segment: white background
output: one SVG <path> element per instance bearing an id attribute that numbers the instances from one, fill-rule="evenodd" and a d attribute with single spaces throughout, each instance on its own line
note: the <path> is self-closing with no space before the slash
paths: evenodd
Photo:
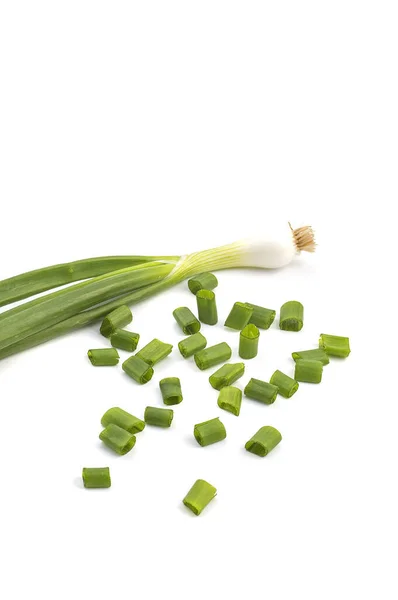
<path id="1" fill-rule="evenodd" d="M 118 369 L 93 369 L 86 358 L 86 349 L 104 344 L 95 326 L 0 363 L 1 567 L 0 587 L 3 598 L 229 598 L 396 598 L 397 494 L 396 298 L 387 282 L 395 279 L 393 205 L 397 200 L 397 3 L 393 1 L 277 2 L 260 1 L 24 2 L 3 0 L 0 4 L 0 279 L 48 264 L 98 255 L 184 253 L 245 237 L 271 220 L 314 225 L 319 246 L 315 255 L 303 255 L 281 272 L 220 272 L 217 293 L 220 324 L 202 329 L 209 342 L 229 341 L 237 359 L 237 335 L 221 325 L 234 300 L 249 301 L 277 309 L 286 299 L 300 299 L 305 306 L 305 327 L 299 334 L 280 332 L 276 324 L 261 335 L 259 358 L 248 362 L 242 385 L 252 376 L 268 379 L 276 367 L 292 374 L 291 351 L 316 345 L 320 331 L 350 336 L 352 353 L 346 361 L 332 360 L 319 387 L 303 384 L 291 401 L 280 398 L 270 408 L 244 398 L 240 418 L 219 410 L 207 376 L 175 353 L 156 368 L 152 382 L 140 388 Z M 131 454 L 119 458 L 104 449 L 98 439 L 101 413 L 116 404 L 141 417 L 147 404 L 161 406 L 157 381 L 166 375 L 181 377 L 184 394 L 170 431 L 146 427 Z M 195 306 L 195 299 L 184 284 L 135 308 L 132 329 L 141 333 L 143 344 L 155 336 L 176 345 L 181 337 L 170 313 L 178 305 Z M 181 505 L 181 499 L 199 476 L 217 486 L 218 498 L 197 519 Z M 243 445 L 261 425 L 272 424 L 282 431 L 283 443 L 264 460 L 244 452 Z M 229 433 L 224 443 L 201 449 L 192 439 L 193 424 L 220 415 Z M 79 479 L 82 467 L 110 465 L 113 481 L 111 490 L 83 490 Z"/>

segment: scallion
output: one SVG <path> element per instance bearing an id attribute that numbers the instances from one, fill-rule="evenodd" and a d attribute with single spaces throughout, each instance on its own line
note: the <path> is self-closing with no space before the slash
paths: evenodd
<path id="1" fill-rule="evenodd" d="M 103 468 L 82 468 L 82 478 L 84 487 L 93 489 L 98 488 L 107 488 L 111 487 L 110 471 L 108 466 Z"/>
<path id="2" fill-rule="evenodd" d="M 118 364 L 119 360 L 119 355 L 116 349 L 112 348 L 107 348 L 103 349 L 92 349 L 88 350 L 87 354 L 90 361 L 93 366 L 114 366 Z"/>
<path id="3" fill-rule="evenodd" d="M 212 290 L 216 288 L 218 284 L 218 281 L 216 277 L 213 273 L 206 272 L 197 275 L 194 277 L 188 280 L 188 286 L 191 292 L 196 296 L 197 292 L 203 289 L 208 290 Z"/>
<path id="4" fill-rule="evenodd" d="M 194 484 L 187 494 L 183 500 L 183 504 L 187 507 L 196 515 L 200 515 L 204 508 L 210 503 L 212 499 L 216 496 L 217 492 L 216 488 L 204 480 L 198 479 Z"/>
<path id="5" fill-rule="evenodd" d="M 151 380 L 154 372 L 153 368 L 146 362 L 136 355 L 129 357 L 122 365 L 122 368 L 126 373 L 128 375 L 136 381 L 141 384 L 145 384 Z"/>
<path id="6" fill-rule="evenodd" d="M 199 332 L 182 340 L 178 343 L 178 347 L 181 354 L 185 359 L 190 357 L 194 355 L 205 348 L 207 344 L 206 338 Z"/>
<path id="7" fill-rule="evenodd" d="M 164 404 L 169 405 L 174 405 L 178 404 L 182 402 L 183 398 L 180 379 L 176 377 L 169 377 L 163 379 L 159 382 L 159 386 Z"/>
<path id="8" fill-rule="evenodd" d="M 145 422 L 122 409 L 118 407 L 112 407 L 105 412 L 101 419 L 101 423 L 105 428 L 110 424 L 114 424 L 118 426 L 132 434 L 140 433 L 145 427 Z"/>
<path id="9" fill-rule="evenodd" d="M 253 313 L 253 309 L 246 304 L 240 302 L 236 302 L 233 306 L 224 324 L 224 326 L 237 330 L 241 330 L 248 324 L 251 317 Z"/>
<path id="10" fill-rule="evenodd" d="M 295 373 L 294 377 L 296 381 L 302 382 L 315 383 L 320 383 L 322 379 L 323 366 L 321 362 L 313 360 L 300 359 L 296 361 L 295 368 Z"/>
<path id="11" fill-rule="evenodd" d="M 150 425 L 155 426 L 167 428 L 170 427 L 173 419 L 174 413 L 172 409 L 166 409 L 154 407 L 147 406 L 145 410 L 144 417 L 146 423 Z"/>
<path id="12" fill-rule="evenodd" d="M 270 383 L 260 380 L 253 378 L 251 378 L 249 382 L 244 389 L 244 394 L 249 398 L 254 399 L 265 404 L 271 404 L 275 402 L 278 392 L 278 388 L 274 385 Z"/>
<path id="13" fill-rule="evenodd" d="M 99 437 L 104 444 L 111 449 L 120 455 L 125 455 L 133 448 L 136 442 L 136 437 L 132 434 L 117 425 L 111 423 L 106 426 L 100 434 Z"/>
<path id="14" fill-rule="evenodd" d="M 216 301 L 214 292 L 207 290 L 202 289 L 198 291 L 196 295 L 198 312 L 199 319 L 202 323 L 210 325 L 215 325 L 218 321 L 218 317 Z"/>
<path id="15" fill-rule="evenodd" d="M 292 358 L 296 361 L 300 359 L 315 360 L 320 361 L 325 367 L 330 361 L 328 356 L 323 348 L 317 348 L 313 349 L 301 351 L 297 351 L 292 353 Z"/>
<path id="16" fill-rule="evenodd" d="M 113 332 L 117 329 L 122 328 L 127 325 L 132 321 L 133 317 L 132 313 L 129 307 L 125 305 L 116 309 L 106 316 L 103 321 L 100 330 L 101 334 L 105 337 L 109 338 Z"/>
<path id="17" fill-rule="evenodd" d="M 255 324 L 249 324 L 244 327 L 240 333 L 239 348 L 239 356 L 244 359 L 250 359 L 256 357 L 258 352 L 259 334 L 260 336 L 259 330 Z"/>
<path id="18" fill-rule="evenodd" d="M 226 438 L 226 431 L 224 426 L 222 422 L 217 418 L 215 418 L 195 425 L 194 430 L 194 436 L 198 443 L 203 447 L 222 441 Z"/>
<path id="19" fill-rule="evenodd" d="M 320 334 L 319 346 L 329 355 L 342 358 L 346 358 L 350 353 L 349 337 L 336 336 L 328 334 Z"/>
<path id="20" fill-rule="evenodd" d="M 268 330 L 275 318 L 276 314 L 276 310 L 269 309 L 256 305 L 249 303 L 245 303 L 248 307 L 253 309 L 253 312 L 248 323 L 252 324 L 261 329 Z"/>
<path id="21" fill-rule="evenodd" d="M 217 390 L 221 390 L 223 387 L 232 385 L 236 381 L 244 374 L 245 368 L 244 363 L 235 363 L 233 364 L 225 364 L 209 377 L 209 381 L 212 387 Z"/>
<path id="22" fill-rule="evenodd" d="M 221 389 L 220 392 L 217 403 L 220 408 L 229 412 L 239 417 L 241 405 L 242 399 L 242 392 L 240 389 L 233 386 L 226 386 Z"/>
<path id="23" fill-rule="evenodd" d="M 136 349 L 139 341 L 140 335 L 137 333 L 132 332 L 122 329 L 117 328 L 111 335 L 110 338 L 111 345 L 116 348 L 124 350 L 128 352 L 134 352 Z"/>
<path id="24" fill-rule="evenodd" d="M 281 330 L 296 332 L 300 331 L 303 326 L 303 318 L 304 310 L 303 306 L 300 302 L 296 301 L 289 301 L 282 305 L 280 312 L 280 317 L 279 326 Z"/>
<path id="25" fill-rule="evenodd" d="M 206 348 L 200 351 L 194 355 L 194 359 L 196 364 L 200 370 L 204 370 L 217 365 L 230 359 L 232 354 L 230 346 L 225 342 L 220 343 Z"/>
<path id="26" fill-rule="evenodd" d="M 270 384 L 277 386 L 279 394 L 286 398 L 292 397 L 299 387 L 298 382 L 293 379 L 277 369 L 273 374 L 270 379 Z"/>
<path id="27" fill-rule="evenodd" d="M 135 356 L 145 361 L 148 365 L 153 366 L 160 361 L 168 356 L 171 352 L 173 347 L 171 344 L 165 343 L 155 338 L 139 351 Z"/>
<path id="28" fill-rule="evenodd" d="M 261 457 L 264 457 L 279 444 L 282 439 L 280 432 L 272 426 L 265 426 L 260 428 L 252 438 L 247 442 L 245 446 L 246 450 Z"/>
<path id="29" fill-rule="evenodd" d="M 182 330 L 184 334 L 189 335 L 199 332 L 201 325 L 200 321 L 198 320 L 189 308 L 185 307 L 179 307 L 173 311 L 173 315 L 178 324 Z"/>

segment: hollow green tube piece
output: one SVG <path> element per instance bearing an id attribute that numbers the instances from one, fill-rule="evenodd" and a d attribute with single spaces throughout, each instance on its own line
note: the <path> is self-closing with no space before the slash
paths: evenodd
<path id="1" fill-rule="evenodd" d="M 265 426 L 260 428 L 257 432 L 245 445 L 246 450 L 261 457 L 266 456 L 273 449 L 279 444 L 282 439 L 280 432 L 272 426 Z"/>
<path id="2" fill-rule="evenodd" d="M 118 407 L 113 407 L 105 412 L 101 420 L 101 424 L 105 427 L 110 424 L 114 424 L 118 426 L 132 434 L 140 433 L 145 427 L 145 422 L 122 409 Z"/>
<path id="3" fill-rule="evenodd" d="M 183 504 L 188 508 L 196 515 L 198 516 L 217 494 L 217 489 L 207 482 L 199 478 L 194 484 L 187 494 L 183 500 Z"/>
<path id="4" fill-rule="evenodd" d="M 235 363 L 233 364 L 229 363 L 224 365 L 209 377 L 209 381 L 212 387 L 217 390 L 221 390 L 223 387 L 232 385 L 236 381 L 244 374 L 245 368 L 244 363 Z"/>
<path id="5" fill-rule="evenodd" d="M 116 349 L 112 348 L 106 348 L 104 349 L 90 349 L 87 354 L 90 361 L 93 366 L 114 366 L 118 364 L 119 360 L 119 355 Z"/>
<path id="6" fill-rule="evenodd" d="M 205 337 L 199 332 L 195 334 L 183 339 L 178 343 L 178 347 L 181 354 L 185 359 L 190 357 L 202 350 L 206 347 L 207 341 Z"/>
<path id="7" fill-rule="evenodd" d="M 131 322 L 133 318 L 132 313 L 129 307 L 124 305 L 117 308 L 106 316 L 101 324 L 100 331 L 102 335 L 108 338 L 116 329 L 125 327 L 127 325 Z"/>
<path id="8" fill-rule="evenodd" d="M 110 471 L 108 466 L 103 468 L 82 468 L 82 476 L 83 484 L 85 488 L 107 488 L 111 487 Z"/>

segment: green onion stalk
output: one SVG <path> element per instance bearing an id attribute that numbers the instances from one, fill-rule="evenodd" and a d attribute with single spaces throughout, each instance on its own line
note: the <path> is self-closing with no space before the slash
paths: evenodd
<path id="1" fill-rule="evenodd" d="M 248 267 L 261 268 L 278 268 L 290 263 L 294 256 L 303 250 L 313 252 L 315 248 L 314 234 L 311 227 L 303 227 L 293 230 L 289 225 L 260 239 L 243 240 L 227 245 L 182 256 L 122 256 L 93 258 L 43 268 L 0 281 L 0 307 L 67 285 L 61 289 L 29 300 L 0 314 L 0 359 L 12 355 L 88 325 L 101 319 L 111 311 L 123 305 L 132 305 L 167 289 L 194 275 L 204 272 L 230 268 Z"/>

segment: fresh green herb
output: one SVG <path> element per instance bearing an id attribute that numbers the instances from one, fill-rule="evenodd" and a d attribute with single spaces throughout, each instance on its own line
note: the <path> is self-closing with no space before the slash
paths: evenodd
<path id="1" fill-rule="evenodd" d="M 321 348 L 316 348 L 318 349 L 313 349 L 301 351 L 293 352 L 292 355 L 293 359 L 296 361 L 300 359 L 314 360 L 319 361 L 324 365 L 328 365 L 330 361 L 328 356 L 325 351 Z"/>
<path id="2" fill-rule="evenodd" d="M 280 312 L 280 317 L 279 326 L 281 330 L 298 332 L 302 329 L 303 325 L 303 318 L 304 310 L 303 306 L 300 302 L 296 301 L 289 301 L 282 305 Z"/>
<path id="3" fill-rule="evenodd" d="M 141 359 L 138 355 L 134 355 L 129 358 L 122 364 L 122 368 L 126 373 L 128 375 L 136 381 L 141 384 L 145 384 L 151 380 L 154 372 L 152 367 L 148 365 L 148 363 Z"/>
<path id="4" fill-rule="evenodd" d="M 183 504 L 189 508 L 196 516 L 200 515 L 203 510 L 217 494 L 217 489 L 204 480 L 198 479 L 194 484 L 187 494 L 183 500 Z"/>
<path id="5" fill-rule="evenodd" d="M 253 309 L 247 305 L 240 302 L 236 302 L 230 312 L 224 324 L 224 326 L 237 330 L 241 330 L 248 324 L 251 317 L 253 313 Z"/>
<path id="6" fill-rule="evenodd" d="M 253 358 L 257 355 L 258 351 L 259 335 L 260 335 L 259 330 L 255 324 L 249 324 L 244 327 L 240 333 L 239 348 L 239 356 L 244 359 L 249 359 Z"/>
<path id="7" fill-rule="evenodd" d="M 196 364 L 200 370 L 204 370 L 217 365 L 230 359 L 232 354 L 230 346 L 225 342 L 221 342 L 221 343 L 211 346 L 200 351 L 194 355 L 194 359 Z"/>
<path id="8" fill-rule="evenodd" d="M 232 413 L 236 416 L 239 416 L 240 412 L 241 405 L 242 399 L 242 391 L 238 388 L 231 386 L 226 386 L 221 389 L 218 399 L 218 406 L 222 409 Z"/>
<path id="9" fill-rule="evenodd" d="M 176 377 L 169 377 L 161 380 L 159 383 L 160 388 L 164 404 L 169 405 L 174 405 L 178 404 L 182 402 L 183 398 L 181 387 L 180 379 Z"/>
<path id="10" fill-rule="evenodd" d="M 106 426 L 100 434 L 99 437 L 105 445 L 120 455 L 125 455 L 133 448 L 136 442 L 136 437 L 132 434 L 117 425 L 111 423 Z"/>
<path id="11" fill-rule="evenodd" d="M 199 320 L 203 323 L 210 325 L 215 325 L 218 321 L 218 317 L 216 301 L 214 292 L 207 290 L 203 289 L 198 291 L 196 295 L 198 312 Z"/>
<path id="12" fill-rule="evenodd" d="M 129 352 L 134 352 L 136 349 L 139 341 L 140 335 L 136 333 L 121 329 L 117 329 L 110 335 L 110 341 L 112 346 Z"/>
<path id="13" fill-rule="evenodd" d="M 206 338 L 199 332 L 182 340 L 178 343 L 178 347 L 181 354 L 184 358 L 188 358 L 192 356 L 205 348 L 207 344 Z"/>
<path id="14" fill-rule="evenodd" d="M 276 314 L 276 310 L 269 309 L 256 305 L 249 303 L 245 303 L 248 307 L 254 309 L 251 318 L 250 316 L 249 324 L 252 324 L 261 329 L 268 330 L 275 318 Z"/>
<path id="15" fill-rule="evenodd" d="M 300 359 L 296 361 L 295 370 L 295 380 L 301 382 L 316 383 L 320 383 L 322 379 L 323 366 L 321 362 L 313 360 Z"/>
<path id="16" fill-rule="evenodd" d="M 122 328 L 132 322 L 133 316 L 131 311 L 128 306 L 120 306 L 105 317 L 103 321 L 101 326 L 100 331 L 103 336 L 109 338 L 113 332 L 114 333 L 116 329 Z"/>
<path id="17" fill-rule="evenodd" d="M 223 387 L 231 385 L 244 374 L 245 368 L 244 363 L 237 363 L 233 364 L 225 364 L 209 377 L 209 381 L 212 387 L 217 390 L 221 390 Z"/>
<path id="18" fill-rule="evenodd" d="M 320 337 L 319 344 L 320 348 L 324 349 L 327 354 L 333 356 L 344 358 L 348 357 L 350 351 L 349 338 L 347 337 L 338 336 L 326 334 L 321 334 Z"/>
<path id="19" fill-rule="evenodd" d="M 244 394 L 249 398 L 254 399 L 261 402 L 265 404 L 271 404 L 275 402 L 278 392 L 278 388 L 274 385 L 270 383 L 260 380 L 252 378 L 249 382 L 244 389 Z"/>
<path id="20" fill-rule="evenodd" d="M 294 393 L 298 390 L 299 386 L 298 382 L 293 379 L 282 372 L 278 370 L 276 370 L 271 377 L 270 382 L 273 385 L 277 386 L 279 394 L 286 398 L 292 397 Z"/>
<path id="21" fill-rule="evenodd" d="M 259 456 L 262 457 L 266 456 L 271 450 L 275 448 L 278 443 L 282 440 L 282 436 L 278 430 L 271 426 L 265 426 L 260 428 L 254 436 L 247 442 L 245 446 L 246 450 Z"/>
<path id="22" fill-rule="evenodd" d="M 200 321 L 194 315 L 189 308 L 185 307 L 179 307 L 173 311 L 173 315 L 178 324 L 181 328 L 184 334 L 189 335 L 199 332 L 201 325 Z"/>
<path id="23" fill-rule="evenodd" d="M 207 446 L 214 443 L 220 442 L 226 438 L 226 431 L 224 426 L 222 422 L 218 418 L 214 418 L 214 419 L 203 422 L 194 426 L 194 434 L 195 438 L 199 444 L 203 447 Z"/>
<path id="24" fill-rule="evenodd" d="M 218 281 L 215 275 L 209 272 L 205 272 L 195 276 L 195 277 L 188 280 L 188 286 L 191 292 L 196 295 L 198 291 L 203 289 L 208 290 L 212 290 L 218 286 Z"/>
<path id="25" fill-rule="evenodd" d="M 148 365 L 153 366 L 160 361 L 166 357 L 171 353 L 173 346 L 170 344 L 165 343 L 155 338 L 139 351 L 135 356 L 145 361 Z"/>
<path id="26" fill-rule="evenodd" d="M 116 349 L 112 348 L 108 348 L 104 349 L 92 349 L 88 350 L 87 354 L 90 361 L 93 366 L 114 366 L 118 364 L 119 360 L 119 355 Z"/>
<path id="27" fill-rule="evenodd" d="M 114 407 L 106 411 L 103 416 L 101 420 L 101 424 L 106 427 L 110 424 L 116 425 L 132 434 L 140 433 L 145 427 L 145 422 L 118 407 Z"/>
<path id="28" fill-rule="evenodd" d="M 83 468 L 82 472 L 82 476 L 83 484 L 85 488 L 107 488 L 111 487 L 110 471 L 108 467 L 102 468 Z"/>
<path id="29" fill-rule="evenodd" d="M 167 428 L 170 427 L 173 419 L 174 413 L 172 409 L 166 409 L 154 407 L 147 406 L 145 410 L 144 417 L 146 423 L 150 425 L 155 426 Z"/>

